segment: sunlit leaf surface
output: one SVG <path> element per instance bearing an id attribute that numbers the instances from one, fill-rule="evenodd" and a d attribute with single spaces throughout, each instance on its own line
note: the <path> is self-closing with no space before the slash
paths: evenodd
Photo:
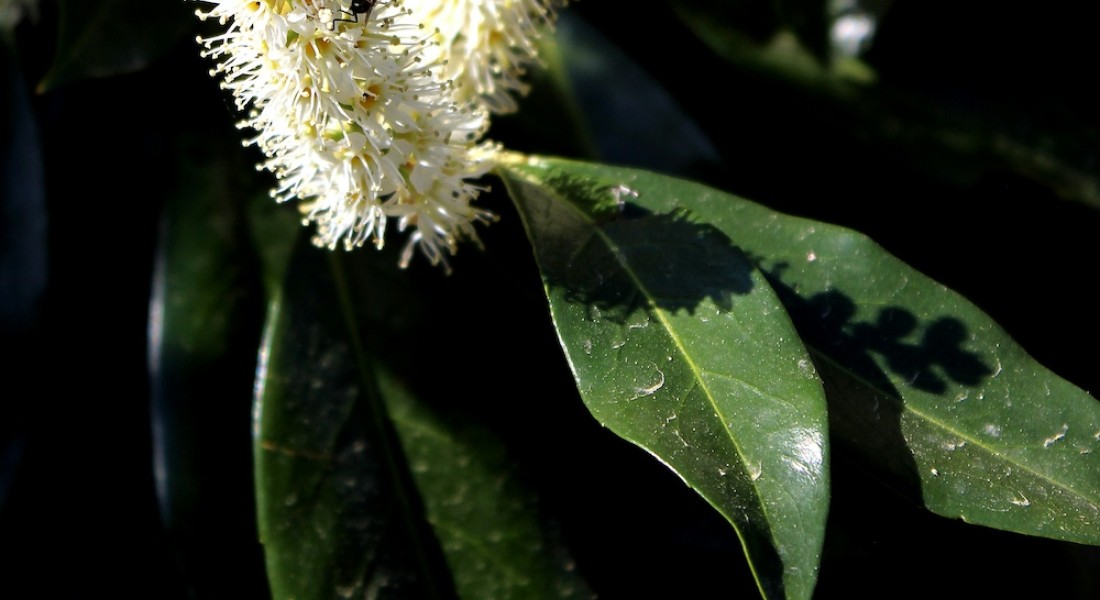
<path id="1" fill-rule="evenodd" d="M 679 193 L 679 183 L 667 179 L 663 188 L 638 188 L 611 169 L 576 170 L 549 163 L 507 166 L 502 174 L 523 217 L 541 269 L 558 333 L 584 400 L 595 417 L 618 435 L 644 448 L 674 470 L 737 528 L 763 593 L 770 598 L 809 598 L 815 581 L 828 503 L 828 477 L 825 400 L 812 364 L 779 301 L 759 271 L 722 231 L 671 204 L 640 203 L 641 197 Z"/>
<path id="2" fill-rule="evenodd" d="M 638 171 L 554 160 L 536 160 L 513 170 L 536 191 L 561 201 L 578 196 L 560 182 L 613 181 L 637 194 L 628 201 L 651 214 L 670 214 L 679 209 L 717 230 L 746 251 L 767 274 L 813 356 L 829 392 L 831 432 L 860 451 L 885 473 L 891 473 L 939 514 L 1002 529 L 1082 543 L 1100 544 L 1100 406 L 1093 397 L 1039 365 L 984 313 L 959 296 L 902 263 L 862 235 L 846 229 L 783 215 L 705 186 Z"/>

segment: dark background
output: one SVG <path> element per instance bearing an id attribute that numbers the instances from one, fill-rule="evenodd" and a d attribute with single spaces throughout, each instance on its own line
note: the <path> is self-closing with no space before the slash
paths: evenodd
<path id="1" fill-rule="evenodd" d="M 191 523 L 165 528 L 154 486 L 148 312 L 162 211 L 178 175 L 179 155 L 201 138 L 250 173 L 256 152 L 239 147 L 233 107 L 209 77 L 189 31 L 143 71 L 70 84 L 32 98 L 46 181 L 47 281 L 38 305 L 3 332 L 4 380 L 0 411 L 0 598 L 264 598 L 266 594 L 251 497 L 249 405 L 254 352 L 262 324 L 263 293 L 257 280 L 240 302 L 252 311 L 239 328 L 235 362 L 205 375 L 237 403 L 201 406 L 199 455 L 212 470 Z M 696 41 L 664 3 L 582 1 L 570 6 L 646 69 L 700 125 L 722 162 L 693 168 L 691 176 L 789 213 L 846 225 L 866 233 L 911 265 L 965 295 L 993 317 L 1040 362 L 1087 391 L 1100 389 L 1094 341 L 1100 331 L 1094 296 L 1100 213 L 1028 173 L 992 160 L 964 164 L 937 145 L 888 137 L 867 122 L 767 73 L 738 70 Z M 737 541 L 727 524 L 664 468 L 600 428 L 582 409 L 549 322 L 538 277 L 518 221 L 502 193 L 487 201 L 503 218 L 483 234 L 489 254 L 457 257 L 456 276 L 440 284 L 438 272 L 416 264 L 409 275 L 424 290 L 466 292 L 455 304 L 483 302 L 468 289 L 510 296 L 506 326 L 461 339 L 489 371 L 537 376 L 546 396 L 563 398 L 537 435 L 504 435 L 528 468 L 583 573 L 602 597 L 753 597 L 755 591 Z M 898 0 L 886 14 L 866 59 L 877 71 L 887 106 L 979 136 L 1004 130 L 1097 176 L 1096 14 L 1079 1 L 1032 4 Z M 1010 534 L 937 518 L 867 477 L 856 460 L 837 451 L 833 463 L 834 493 L 818 597 L 1100 597 L 1100 556 L 1095 549 Z M 20 27 L 18 57 L 6 50 L 4 79 L 34 85 L 50 64 L 56 13 L 49 5 L 37 25 Z M 503 119 L 493 134 L 515 150 L 575 154 L 576 150 L 526 135 L 532 128 L 515 118 Z M 744 28 L 765 38 L 776 17 L 770 12 Z M 521 408 L 488 416 L 502 432 Z M 548 457 L 539 443 L 570 439 L 568 447 Z M 265 174 L 250 174 L 243 186 L 261 190 L 270 183 Z M 508 395 L 508 382 L 484 381 L 489 394 Z M 629 154 L 606 158 L 629 165 Z M 519 343 L 523 353 L 500 353 Z M 538 88 L 531 103 L 550 95 Z"/>

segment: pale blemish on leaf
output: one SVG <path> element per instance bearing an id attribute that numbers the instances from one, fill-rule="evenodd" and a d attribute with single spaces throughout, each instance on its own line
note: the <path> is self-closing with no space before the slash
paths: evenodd
<path id="1" fill-rule="evenodd" d="M 1043 442 L 1043 447 L 1048 448 L 1057 442 L 1065 438 L 1068 431 L 1068 424 L 1063 423 L 1061 431 L 1047 438 Z"/>

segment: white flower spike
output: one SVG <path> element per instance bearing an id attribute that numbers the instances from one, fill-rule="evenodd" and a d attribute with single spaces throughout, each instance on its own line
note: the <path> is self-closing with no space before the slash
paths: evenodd
<path id="1" fill-rule="evenodd" d="M 248 115 L 239 125 L 256 131 L 245 143 L 258 146 L 267 158 L 260 166 L 280 179 L 272 194 L 278 201 L 300 199 L 305 222 L 316 224 L 315 244 L 350 249 L 369 242 L 382 248 L 388 219 L 395 218 L 399 230 L 411 229 L 401 264 L 406 267 L 416 247 L 434 264 L 446 265 L 446 255 L 454 255 L 461 240 L 479 241 L 473 223 L 493 221 L 495 214 L 472 205 L 484 188 L 474 182 L 492 168 L 499 147 L 482 140 L 489 126 L 489 111 L 513 110 L 515 93 L 526 90 L 520 80 L 524 68 L 536 59 L 534 41 L 539 26 L 552 21 L 552 6 L 545 0 L 202 0 L 213 7 L 196 14 L 229 25 L 224 33 L 199 40 L 216 65 L 212 72 L 234 96 L 237 107 Z"/>

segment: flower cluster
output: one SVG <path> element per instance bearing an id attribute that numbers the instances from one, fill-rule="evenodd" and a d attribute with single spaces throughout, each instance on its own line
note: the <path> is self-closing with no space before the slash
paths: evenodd
<path id="1" fill-rule="evenodd" d="M 280 180 L 271 194 L 278 200 L 300 199 L 305 222 L 316 224 L 315 244 L 352 249 L 369 241 L 381 248 L 388 220 L 395 219 L 399 230 L 412 230 L 400 263 L 405 267 L 417 247 L 434 264 L 446 264 L 446 255 L 455 253 L 459 240 L 478 240 L 473 224 L 495 220 L 493 213 L 471 204 L 484 189 L 475 182 L 492 167 L 497 145 L 483 140 L 491 113 L 515 109 L 514 94 L 523 92 L 522 70 L 536 59 L 534 43 L 539 30 L 553 19 L 554 0 L 203 0 L 213 7 L 197 14 L 203 19 L 214 18 L 229 26 L 218 35 L 200 39 L 204 53 L 218 63 L 211 74 L 220 75 L 240 110 L 247 111 L 241 126 L 256 132 L 246 143 L 258 146 L 267 158 L 261 165 Z"/>

